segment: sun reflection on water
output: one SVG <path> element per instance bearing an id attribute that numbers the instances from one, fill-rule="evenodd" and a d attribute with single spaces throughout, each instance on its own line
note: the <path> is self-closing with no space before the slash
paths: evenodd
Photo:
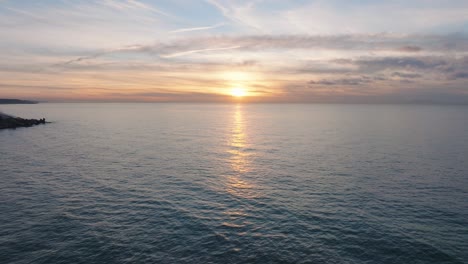
<path id="1" fill-rule="evenodd" d="M 254 198 L 259 195 L 254 190 L 255 186 L 247 179 L 246 174 L 251 171 L 251 160 L 253 153 L 249 145 L 246 130 L 243 110 L 243 106 L 239 104 L 236 107 L 233 117 L 232 130 L 229 143 L 229 147 L 227 151 L 230 154 L 229 161 L 232 171 L 227 178 L 227 191 L 231 194 L 243 198 Z"/>
<path id="2" fill-rule="evenodd" d="M 236 110 L 233 117 L 233 126 L 229 145 L 230 147 L 228 151 L 231 155 L 230 164 L 233 170 L 238 173 L 244 173 L 248 172 L 249 168 L 248 159 L 249 154 L 244 151 L 247 145 L 246 135 L 245 130 L 245 125 L 243 117 L 242 109 L 242 105 L 237 105 Z"/>

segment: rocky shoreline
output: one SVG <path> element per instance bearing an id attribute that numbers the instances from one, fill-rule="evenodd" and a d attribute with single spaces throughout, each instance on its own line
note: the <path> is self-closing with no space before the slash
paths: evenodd
<path id="1" fill-rule="evenodd" d="M 20 127 L 30 127 L 36 125 L 45 124 L 47 123 L 45 119 L 46 118 L 38 119 L 24 119 L 22 118 L 9 116 L 4 114 L 0 113 L 0 129 L 14 129 Z"/>

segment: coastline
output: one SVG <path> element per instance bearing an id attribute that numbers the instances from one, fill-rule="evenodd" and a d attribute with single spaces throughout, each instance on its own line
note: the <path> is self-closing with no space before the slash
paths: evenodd
<path id="1" fill-rule="evenodd" d="M 31 127 L 36 125 L 45 124 L 47 123 L 45 119 L 46 118 L 36 119 L 26 119 L 18 117 L 14 117 L 0 112 L 0 129 L 14 129 L 20 127 Z"/>
<path id="2" fill-rule="evenodd" d="M 36 125 L 45 124 L 47 123 L 45 118 L 37 119 L 26 119 L 5 114 L 5 113 L 0 112 L 0 129 L 14 129 L 20 127 L 31 127 Z M 36 101 L 16 99 L 12 99 L 0 98 L 0 105 L 23 104 L 38 104 L 38 102 Z"/>

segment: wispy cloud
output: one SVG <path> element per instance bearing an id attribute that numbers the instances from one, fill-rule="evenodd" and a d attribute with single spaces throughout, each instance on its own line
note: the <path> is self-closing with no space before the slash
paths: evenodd
<path id="1" fill-rule="evenodd" d="M 20 15 L 25 16 L 26 16 L 33 19 L 34 20 L 42 22 L 47 21 L 47 18 L 43 16 L 38 15 L 32 12 L 30 12 L 23 10 L 15 8 L 10 7 L 6 7 L 6 9 Z"/>
<path id="2" fill-rule="evenodd" d="M 164 12 L 159 9 L 155 7 L 136 0 L 126 0 L 122 1 L 114 0 L 102 0 L 103 4 L 108 6 L 119 10 L 134 9 L 140 9 L 155 13 L 169 17 L 173 18 L 176 17 L 168 13 Z"/>
<path id="3" fill-rule="evenodd" d="M 414 35 L 396 36 L 389 34 L 371 34 L 367 35 L 358 34 L 354 35 L 343 35 L 325 36 L 303 35 L 257 35 L 235 36 L 222 36 L 199 37 L 179 38 L 172 42 L 163 42 L 152 44 L 145 44 L 129 45 L 119 48 L 111 49 L 107 51 L 96 53 L 102 55 L 110 53 L 128 52 L 157 54 L 167 58 L 180 56 L 178 54 L 185 55 L 207 51 L 218 51 L 236 49 L 239 51 L 257 51 L 261 52 L 280 49 L 283 50 L 340 50 L 348 52 L 359 51 L 379 53 L 377 52 L 395 52 L 402 55 L 411 55 L 424 56 L 435 52 L 444 53 L 449 52 L 453 53 L 456 52 L 463 54 L 468 53 L 468 37 L 462 34 L 454 35 Z M 416 59 L 397 58 L 393 61 L 387 61 L 387 63 L 400 64 L 424 64 Z M 411 46 L 407 43 L 418 43 L 418 46 Z M 91 58 L 96 57 L 91 54 Z"/>
<path id="4" fill-rule="evenodd" d="M 130 45 L 119 48 L 103 51 L 100 51 L 90 55 L 83 56 L 69 60 L 55 64 L 54 66 L 66 65 L 70 64 L 77 63 L 89 60 L 96 59 L 96 58 L 110 54 L 116 53 L 120 53 L 133 52 L 131 51 L 139 52 L 144 51 L 148 48 L 147 47 L 139 45 Z"/>
<path id="5" fill-rule="evenodd" d="M 219 23 L 211 26 L 199 27 L 183 28 L 175 30 L 170 31 L 170 33 L 178 33 L 194 31 L 208 30 L 217 28 L 221 27 L 225 25 L 225 23 Z"/>
<path id="6" fill-rule="evenodd" d="M 216 8 L 220 11 L 222 15 L 233 22 L 243 26 L 249 27 L 261 32 L 265 31 L 256 23 L 256 19 L 254 13 L 254 2 L 249 2 L 243 5 L 231 5 L 229 6 L 221 3 L 217 0 L 204 0 Z"/>
<path id="7" fill-rule="evenodd" d="M 424 49 L 421 49 L 423 48 L 417 46 L 413 46 L 407 45 L 408 46 L 404 46 L 397 48 L 397 51 L 408 52 L 418 52 Z"/>
<path id="8" fill-rule="evenodd" d="M 345 78 L 329 79 L 313 80 L 309 81 L 309 84 L 314 85 L 327 85 L 337 86 L 335 85 L 344 86 L 350 86 L 361 85 L 366 84 L 371 82 L 372 80 L 370 77 L 366 76 L 361 76 L 359 77 L 349 77 Z"/>
<path id="9" fill-rule="evenodd" d="M 457 72 L 450 75 L 450 79 L 468 79 L 468 72 L 466 71 L 459 71 L 461 72 Z"/>
<path id="10" fill-rule="evenodd" d="M 184 51 L 182 52 L 178 52 L 170 54 L 165 55 L 161 55 L 161 57 L 168 58 L 178 57 L 182 56 L 187 55 L 198 53 L 209 52 L 214 51 L 218 51 L 231 50 L 241 48 L 241 46 L 231 46 L 229 47 L 211 48 L 201 49 Z"/>
<path id="11" fill-rule="evenodd" d="M 415 78 L 419 78 L 422 77 L 422 74 L 415 73 L 401 72 L 396 72 L 392 73 L 393 78 L 394 77 L 407 78 L 411 79 Z"/>
<path id="12" fill-rule="evenodd" d="M 386 32 L 409 33 L 423 32 L 427 33 L 432 30 L 447 27 L 458 28 L 454 31 L 466 31 L 466 9 L 468 5 L 466 1 L 452 0 L 442 5 L 430 3 L 424 0 L 413 0 L 410 5 L 402 1 L 384 2 L 375 3 L 366 1 L 359 4 L 336 0 L 324 1 L 290 1 L 282 5 L 288 8 L 276 9 L 271 1 L 239 1 L 205 0 L 216 8 L 225 17 L 231 21 L 247 28 L 254 28 L 260 32 L 274 34 L 345 34 Z"/>

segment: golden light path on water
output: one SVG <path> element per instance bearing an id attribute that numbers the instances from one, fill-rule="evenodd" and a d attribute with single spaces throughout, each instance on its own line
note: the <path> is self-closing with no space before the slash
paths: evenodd
<path id="1" fill-rule="evenodd" d="M 230 155 L 228 162 L 229 162 L 232 171 L 227 178 L 227 191 L 231 194 L 238 197 L 250 199 L 258 196 L 258 194 L 254 191 L 255 187 L 252 182 L 247 179 L 247 175 L 252 169 L 251 165 L 252 165 L 251 159 L 253 158 L 254 153 L 250 151 L 251 147 L 248 141 L 248 136 L 246 132 L 246 125 L 243 106 L 242 104 L 237 104 L 235 108 L 232 119 L 232 125 L 230 139 L 228 149 L 227 151 Z"/>
<path id="2" fill-rule="evenodd" d="M 222 225 L 230 229 L 234 228 L 240 233 L 245 232 L 245 228 L 252 226 L 248 219 L 249 214 L 244 206 L 251 200 L 259 197 L 256 187 L 248 177 L 252 169 L 252 157 L 254 153 L 248 150 L 252 149 L 250 145 L 247 130 L 247 126 L 245 118 L 244 106 L 241 104 L 237 104 L 232 112 L 227 148 L 228 158 L 227 157 L 228 172 L 225 178 L 225 191 L 234 197 L 240 204 L 234 207 L 228 208 L 223 213 L 226 217 Z"/>

